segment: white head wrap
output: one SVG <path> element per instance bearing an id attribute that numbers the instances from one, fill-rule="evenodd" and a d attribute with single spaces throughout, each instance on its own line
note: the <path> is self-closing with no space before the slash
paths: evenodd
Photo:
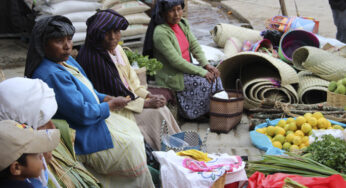
<path id="1" fill-rule="evenodd" d="M 16 121 L 20 123 L 24 123 L 36 129 L 41 126 L 47 123 L 53 116 L 57 110 L 57 103 L 55 99 L 55 95 L 54 90 L 48 87 L 48 85 L 39 79 L 31 79 L 19 77 L 8 79 L 0 83 L 0 120 L 6 120 L 8 119 Z"/>

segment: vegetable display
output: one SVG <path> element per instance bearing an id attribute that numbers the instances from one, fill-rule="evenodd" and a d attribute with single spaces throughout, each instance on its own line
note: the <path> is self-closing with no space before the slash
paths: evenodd
<path id="1" fill-rule="evenodd" d="M 316 141 L 312 143 L 308 148 L 307 146 L 306 152 L 310 154 L 311 159 L 336 170 L 341 173 L 345 173 L 346 171 L 346 141 L 339 138 L 336 138 L 331 135 L 323 135 L 321 140 Z"/>
<path id="2" fill-rule="evenodd" d="M 140 68 L 142 67 L 146 67 L 147 73 L 148 74 L 151 76 L 157 75 L 156 74 L 158 70 L 162 69 L 163 66 L 161 62 L 160 62 L 155 58 L 149 58 L 148 56 L 144 56 L 136 52 L 131 51 L 129 50 L 125 50 L 125 52 L 128 58 L 131 65 L 135 62 L 137 62 L 137 63 Z"/>

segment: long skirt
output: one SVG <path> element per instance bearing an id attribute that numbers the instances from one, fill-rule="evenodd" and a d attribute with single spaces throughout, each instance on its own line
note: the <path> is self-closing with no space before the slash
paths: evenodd
<path id="1" fill-rule="evenodd" d="M 144 144 L 144 139 L 136 123 L 118 114 L 111 112 L 110 116 L 106 119 L 106 123 L 112 137 L 114 148 L 109 149 L 86 155 L 78 155 L 78 159 L 87 166 L 92 168 L 92 170 L 97 172 L 95 175 L 105 187 L 118 187 L 123 188 L 142 187 L 146 187 L 150 188 L 154 187 L 150 173 L 147 166 L 146 156 Z"/>
<path id="2" fill-rule="evenodd" d="M 166 120 L 169 135 L 170 134 L 181 132 L 180 128 L 169 109 L 165 105 L 164 107 L 155 109 L 153 108 L 144 108 L 141 113 L 136 113 L 126 109 L 119 110 L 114 112 L 120 115 L 136 122 L 146 142 L 151 146 L 153 150 L 160 150 L 161 146 L 160 139 L 160 134 L 162 122 L 164 120 Z"/>
<path id="3" fill-rule="evenodd" d="M 206 78 L 198 76 L 199 75 L 184 74 L 184 90 L 177 93 L 177 97 L 180 109 L 178 114 L 187 119 L 195 119 L 209 112 L 210 101 L 209 98 L 210 94 L 219 91 L 223 90 L 221 79 L 220 80 L 219 76 L 213 84 L 209 83 Z"/>
<path id="4" fill-rule="evenodd" d="M 160 150 L 161 148 L 160 134 L 162 122 L 164 120 L 166 120 L 166 124 L 168 129 L 168 134 L 173 134 L 177 133 L 181 131 L 176 121 L 170 111 L 165 105 L 164 107 L 156 109 L 152 108 L 146 108 L 140 113 L 134 113 L 137 124 L 143 135 L 145 140 L 153 149 L 154 150 Z"/>

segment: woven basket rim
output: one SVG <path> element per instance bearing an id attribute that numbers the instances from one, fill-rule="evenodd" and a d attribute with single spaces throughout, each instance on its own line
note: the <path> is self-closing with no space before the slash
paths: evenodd
<path id="1" fill-rule="evenodd" d="M 232 68 L 234 69 L 241 66 L 242 64 L 246 64 L 247 63 L 246 59 L 255 57 L 266 61 L 263 61 L 270 64 L 277 70 L 275 71 L 279 73 L 280 77 L 281 84 L 284 85 L 296 83 L 300 82 L 299 81 L 297 73 L 291 66 L 279 59 L 278 59 L 266 54 L 257 52 L 241 52 L 229 58 L 224 60 L 223 62 L 219 64 L 217 68 L 218 68 L 221 74 L 221 78 L 223 82 L 227 79 L 228 75 L 224 75 L 232 72 Z M 238 71 L 234 70 L 233 73 Z"/>

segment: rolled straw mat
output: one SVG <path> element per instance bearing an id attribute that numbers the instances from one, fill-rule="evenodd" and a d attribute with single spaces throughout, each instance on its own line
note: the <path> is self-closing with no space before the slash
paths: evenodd
<path id="1" fill-rule="evenodd" d="M 296 68 L 300 70 L 304 70 L 305 69 L 326 80 L 331 81 L 333 80 L 336 81 L 344 77 L 346 73 L 346 58 L 341 57 L 330 53 L 318 48 L 305 46 L 307 47 L 302 47 L 297 49 L 293 54 L 293 63 Z"/>
<path id="2" fill-rule="evenodd" d="M 262 39 L 262 36 L 260 35 L 260 31 L 249 29 L 242 27 L 230 24 L 226 24 L 222 23 L 215 26 L 213 30 L 210 31 L 214 41 L 218 46 L 223 48 L 224 47 L 226 42 L 230 37 L 234 37 L 240 40 L 241 43 L 245 42 L 243 41 L 257 42 L 257 41 Z"/>
<path id="3" fill-rule="evenodd" d="M 346 58 L 346 45 L 341 47 L 337 47 L 330 44 L 331 43 L 326 43 L 323 47 L 322 49 L 331 53 L 335 55 L 336 55 Z"/>
<path id="4" fill-rule="evenodd" d="M 242 46 L 243 46 L 242 42 L 237 38 L 235 37 L 231 37 L 228 39 L 227 40 L 225 44 L 224 51 L 224 58 L 222 59 L 226 59 L 233 56 L 234 55 L 242 51 Z"/>
<path id="5" fill-rule="evenodd" d="M 225 60 L 217 66 L 220 72 L 220 76 L 222 80 L 223 85 L 225 89 L 235 89 L 236 79 L 240 78 L 242 83 L 244 84 L 247 82 L 256 78 L 263 78 L 270 77 L 280 81 L 282 85 L 287 85 L 291 84 L 298 83 L 298 76 L 295 70 L 289 65 L 279 59 L 275 58 L 263 53 L 255 52 L 241 52 Z"/>
<path id="6" fill-rule="evenodd" d="M 329 82 L 316 76 L 312 73 L 308 71 L 302 71 L 298 73 L 299 81 L 299 87 L 298 91 L 299 99 L 300 102 L 306 104 L 314 104 L 324 102 L 327 100 L 327 93 Z"/>
<path id="7" fill-rule="evenodd" d="M 244 98 L 245 98 L 244 104 L 244 108 L 246 109 L 255 108 L 260 106 L 262 101 L 266 99 L 283 102 L 285 103 L 289 103 L 293 104 L 298 102 L 298 95 L 292 85 L 287 85 L 281 86 L 276 84 L 275 78 L 257 78 L 247 82 L 243 87 Z"/>

